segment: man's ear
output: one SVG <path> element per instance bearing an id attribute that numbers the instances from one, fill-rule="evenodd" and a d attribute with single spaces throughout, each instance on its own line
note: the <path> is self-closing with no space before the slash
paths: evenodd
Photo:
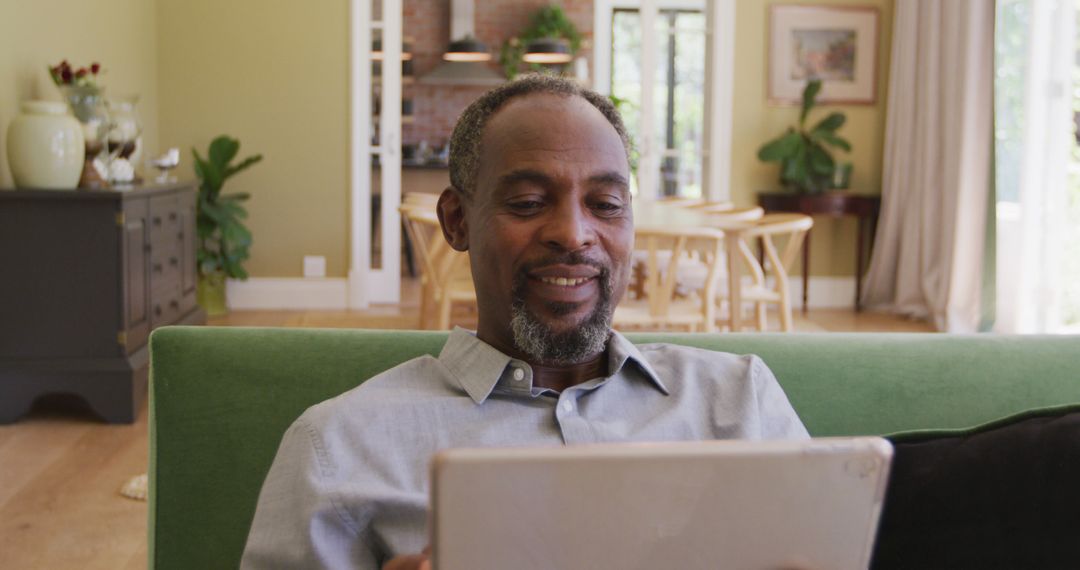
<path id="1" fill-rule="evenodd" d="M 464 252 L 468 250 L 468 227 L 465 210 L 465 200 L 460 191 L 453 187 L 447 187 L 440 196 L 437 206 L 437 213 L 444 237 L 453 249 Z"/>

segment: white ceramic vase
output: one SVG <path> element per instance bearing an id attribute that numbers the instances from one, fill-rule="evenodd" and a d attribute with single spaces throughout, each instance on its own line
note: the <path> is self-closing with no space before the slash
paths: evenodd
<path id="1" fill-rule="evenodd" d="M 84 164 L 85 146 L 81 123 L 68 113 L 68 106 L 62 102 L 40 101 L 28 101 L 21 104 L 21 114 L 10 122 L 7 134 L 7 155 L 15 185 L 20 188 L 63 189 L 73 189 L 77 187 Z"/>

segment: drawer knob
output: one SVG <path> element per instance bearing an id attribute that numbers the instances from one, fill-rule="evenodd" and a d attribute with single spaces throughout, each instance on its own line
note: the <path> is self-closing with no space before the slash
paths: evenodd
<path id="1" fill-rule="evenodd" d="M 179 303 L 178 301 L 174 299 L 175 300 L 171 300 L 169 304 L 171 308 L 178 309 L 179 307 Z"/>
<path id="2" fill-rule="evenodd" d="M 153 271 L 156 272 L 161 272 L 163 268 L 162 264 L 160 263 L 154 263 L 153 266 Z"/>
<path id="3" fill-rule="evenodd" d="M 179 262 L 178 258 L 176 257 L 170 257 L 169 262 L 171 266 L 177 266 Z"/>
<path id="4" fill-rule="evenodd" d="M 175 212 L 170 212 L 168 219 L 171 221 L 175 221 L 177 218 L 177 213 Z"/>
<path id="5" fill-rule="evenodd" d="M 155 316 L 159 316 L 162 314 L 162 310 L 160 305 L 155 305 L 154 312 Z"/>
<path id="6" fill-rule="evenodd" d="M 152 221 L 153 225 L 157 226 L 161 226 L 162 220 L 160 216 L 153 216 Z"/>

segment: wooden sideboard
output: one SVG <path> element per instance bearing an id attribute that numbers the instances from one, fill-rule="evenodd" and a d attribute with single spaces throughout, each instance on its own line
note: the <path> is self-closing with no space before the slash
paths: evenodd
<path id="1" fill-rule="evenodd" d="M 195 188 L 192 182 L 118 190 L 70 191 L 32 190 L 0 190 L 0 423 L 10 423 L 25 413 L 37 397 L 55 392 L 80 395 L 96 413 L 112 423 L 133 423 L 147 390 L 148 364 L 147 340 L 151 329 L 167 324 L 205 324 L 205 314 L 196 304 L 196 271 Z"/>
<path id="2" fill-rule="evenodd" d="M 861 291 L 864 268 L 872 249 L 880 207 L 880 196 L 854 194 L 843 191 L 832 191 L 820 194 L 795 194 L 787 192 L 763 192 L 758 194 L 759 205 L 767 212 L 787 212 L 834 217 L 853 216 L 857 218 L 855 292 L 854 308 L 856 312 L 861 311 Z M 806 314 L 808 303 L 808 295 L 811 231 L 807 232 L 803 242 L 802 285 L 802 311 Z"/>

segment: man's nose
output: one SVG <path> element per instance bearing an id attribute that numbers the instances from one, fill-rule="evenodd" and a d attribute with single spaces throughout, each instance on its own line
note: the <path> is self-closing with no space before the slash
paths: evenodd
<path id="1" fill-rule="evenodd" d="M 596 239 L 595 230 L 591 222 L 588 211 L 580 204 L 564 204 L 556 208 L 544 228 L 543 241 L 549 247 L 565 251 L 578 251 L 594 244 Z"/>

